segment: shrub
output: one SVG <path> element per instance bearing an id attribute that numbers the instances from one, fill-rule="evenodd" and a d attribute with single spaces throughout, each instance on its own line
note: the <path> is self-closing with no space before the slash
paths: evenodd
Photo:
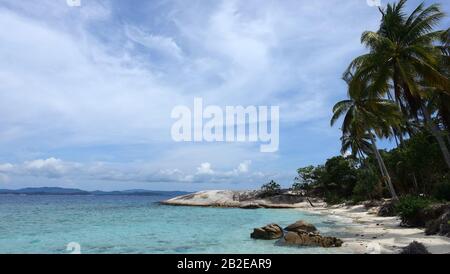
<path id="1" fill-rule="evenodd" d="M 400 199 L 395 208 L 397 213 L 402 219 L 402 225 L 409 226 L 423 226 L 425 221 L 423 219 L 422 213 L 424 209 L 425 209 L 430 205 L 431 201 L 427 199 L 422 197 L 412 196 L 405 196 Z"/>
<path id="2" fill-rule="evenodd" d="M 281 186 L 277 183 L 275 181 L 271 180 L 269 183 L 265 184 L 261 187 L 262 192 L 263 190 L 262 197 L 270 196 L 271 195 L 275 195 L 281 192 Z"/>

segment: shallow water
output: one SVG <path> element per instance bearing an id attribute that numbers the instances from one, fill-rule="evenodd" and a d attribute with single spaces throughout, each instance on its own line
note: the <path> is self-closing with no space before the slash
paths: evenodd
<path id="1" fill-rule="evenodd" d="M 313 223 L 325 235 L 340 236 L 349 224 L 332 218 L 290 209 L 261 209 L 255 210 L 166 206 L 156 203 L 169 197 L 157 196 L 26 196 L 0 195 L 0 253 L 69 253 L 66 249 L 68 243 L 75 242 L 80 244 L 82 253 L 225 253 L 229 254 L 242 253 L 342 253 L 344 248 L 314 248 L 280 247 L 274 245 L 275 241 L 252 240 L 249 236 L 253 228 L 262 226 L 269 223 L 276 223 L 283 227 L 300 219 Z"/>

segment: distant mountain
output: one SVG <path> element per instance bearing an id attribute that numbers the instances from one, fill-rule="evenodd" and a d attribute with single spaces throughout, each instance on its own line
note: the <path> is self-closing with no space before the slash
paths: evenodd
<path id="1" fill-rule="evenodd" d="M 16 190 L 0 189 L 0 194 L 23 195 L 96 195 L 100 196 L 111 195 L 117 195 L 140 196 L 177 196 L 186 194 L 189 192 L 175 191 L 159 191 L 139 190 L 111 191 L 86 191 L 78 189 L 63 188 L 57 187 L 39 187 L 35 188 L 25 188 Z"/>

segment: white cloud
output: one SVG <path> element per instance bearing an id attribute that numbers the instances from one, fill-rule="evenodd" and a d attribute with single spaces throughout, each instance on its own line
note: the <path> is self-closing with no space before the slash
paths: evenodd
<path id="1" fill-rule="evenodd" d="M 241 173 L 245 173 L 249 172 L 250 164 L 251 166 L 251 162 L 252 161 L 248 160 L 241 163 L 240 163 L 237 169 L 237 172 Z"/>
<path id="2" fill-rule="evenodd" d="M 30 161 L 25 161 L 22 167 L 25 173 L 38 176 L 42 176 L 50 178 L 56 178 L 61 177 L 65 175 L 70 171 L 75 168 L 79 166 L 79 164 L 65 162 L 60 159 L 53 158 L 41 159 Z"/>
<path id="3" fill-rule="evenodd" d="M 126 166 L 118 164 L 101 162 L 85 163 L 66 161 L 52 157 L 45 159 L 37 159 L 17 164 L 0 164 L 0 174 L 4 179 L 12 177 L 17 178 L 34 176 L 38 178 L 59 179 L 65 179 L 70 181 L 82 179 L 84 180 L 126 182 L 136 182 L 159 183 L 163 182 L 178 183 L 205 183 L 209 182 L 218 183 L 236 183 L 243 179 L 251 181 L 260 180 L 265 174 L 261 172 L 250 173 L 249 170 L 250 161 L 245 161 L 239 164 L 237 168 L 230 170 L 217 171 L 212 169 L 212 165 L 208 162 L 202 163 L 197 167 L 195 172 L 183 171 L 177 168 L 169 169 L 157 169 L 149 168 L 145 165 L 139 165 L 135 164 Z"/>
<path id="4" fill-rule="evenodd" d="M 130 26 L 126 26 L 125 31 L 128 38 L 134 42 L 142 45 L 152 50 L 154 50 L 165 55 L 167 57 L 172 57 L 178 59 L 182 59 L 183 55 L 181 48 L 177 44 L 172 37 L 168 37 L 159 35 L 145 33 L 144 31 L 136 27 Z"/>
<path id="5" fill-rule="evenodd" d="M 4 163 L 6 164 L 0 164 L 0 172 L 8 172 L 14 169 L 14 165 L 13 165 L 9 163 Z"/>
<path id="6" fill-rule="evenodd" d="M 123 8 L 113 6 L 122 1 L 85 1 L 79 9 L 68 8 L 64 1 L 44 0 L 38 2 L 9 0 L 0 2 L 0 25 L 9 27 L 0 29 L 0 139 L 0 148 L 9 158 L 4 161 L 22 163 L 7 171 L 8 176 L 30 176 L 111 180 L 117 182 L 125 181 L 160 182 L 247 182 L 265 179 L 253 169 L 264 168 L 263 174 L 276 173 L 280 160 L 289 163 L 297 160 L 285 152 L 290 148 L 284 143 L 280 143 L 281 153 L 261 156 L 258 146 L 250 144 L 174 144 L 170 137 L 170 112 L 175 105 L 191 105 L 194 96 L 203 97 L 207 105 L 280 105 L 282 122 L 299 123 L 295 142 L 302 143 L 302 123 L 328 119 L 331 105 L 335 97 L 345 96 L 345 90 L 339 88 L 340 75 L 351 57 L 360 52 L 359 37 L 361 32 L 378 23 L 378 15 L 361 0 L 343 1 L 334 0 L 314 1 L 238 1 L 170 1 L 160 5 L 155 1 L 138 4 L 146 16 L 122 17 Z M 52 154 L 65 159 L 79 159 L 77 164 L 51 157 Z M 311 147 L 323 148 L 308 139 Z M 24 160 L 41 158 L 24 164 Z M 281 137 L 286 127 L 281 124 Z M 338 141 L 333 135 L 328 141 Z M 209 164 L 198 168 L 199 163 Z"/>
<path id="7" fill-rule="evenodd" d="M 208 174 L 214 174 L 214 172 L 211 167 L 211 164 L 209 163 L 202 163 L 197 169 L 197 174 L 201 175 Z"/>

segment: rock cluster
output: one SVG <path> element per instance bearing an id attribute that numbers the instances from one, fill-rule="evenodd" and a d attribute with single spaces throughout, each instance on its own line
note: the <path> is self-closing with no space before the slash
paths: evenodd
<path id="1" fill-rule="evenodd" d="M 279 245 L 311 246 L 320 247 L 339 247 L 342 245 L 343 241 L 337 238 L 333 237 L 322 236 L 317 230 L 315 226 L 311 224 L 301 220 L 295 223 L 288 226 L 284 229 L 286 233 L 279 226 L 275 224 L 271 224 L 260 228 L 255 228 L 251 236 L 252 238 L 257 239 L 263 239 L 267 240 L 274 239 L 281 239 L 276 243 Z"/>

